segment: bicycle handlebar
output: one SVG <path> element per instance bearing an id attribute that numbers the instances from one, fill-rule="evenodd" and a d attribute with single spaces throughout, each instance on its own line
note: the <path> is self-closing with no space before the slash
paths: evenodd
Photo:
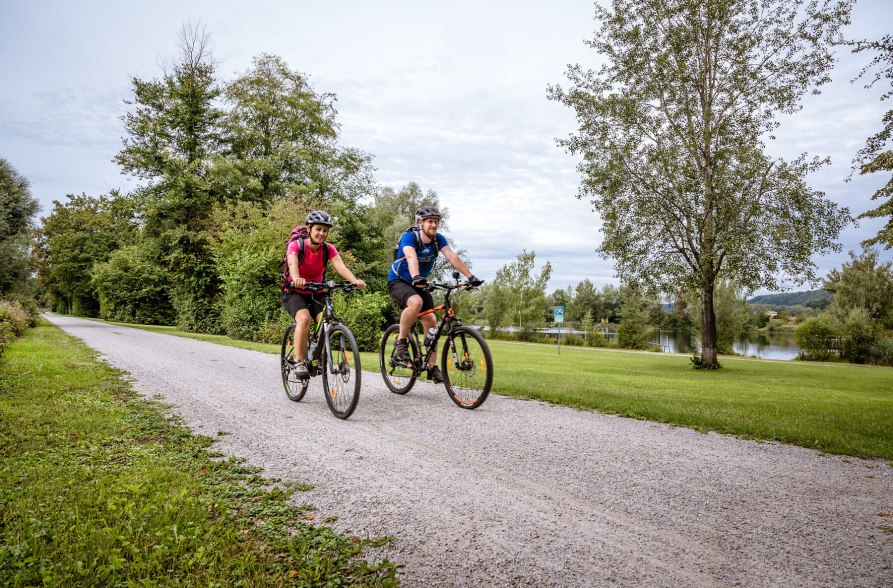
<path id="1" fill-rule="evenodd" d="M 430 282 L 423 290 L 430 292 L 436 289 L 442 289 L 450 291 L 460 289 L 469 290 L 478 289 L 478 286 L 472 286 L 470 282 L 460 282 L 456 282 L 451 284 L 447 283 Z"/>
<path id="2" fill-rule="evenodd" d="M 349 292 L 357 290 L 357 286 L 351 282 L 345 281 L 338 283 L 332 280 L 325 282 L 313 282 L 307 281 L 303 287 L 304 289 L 311 290 L 324 290 L 328 292 L 340 289 Z"/>

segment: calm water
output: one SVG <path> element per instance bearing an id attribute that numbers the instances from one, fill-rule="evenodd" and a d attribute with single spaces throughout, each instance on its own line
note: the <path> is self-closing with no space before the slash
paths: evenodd
<path id="1" fill-rule="evenodd" d="M 746 333 L 740 336 L 733 346 L 733 350 L 740 355 L 765 359 L 788 360 L 795 359 L 800 351 L 793 334 Z M 699 345 L 699 340 L 693 341 L 689 331 L 677 331 L 660 329 L 660 345 L 665 353 L 693 353 Z M 603 332 L 607 340 L 612 341 L 616 339 L 616 330 L 607 330 Z M 547 328 L 540 331 L 555 338 L 558 332 L 558 328 Z M 579 335 L 583 331 L 573 331 Z M 562 333 L 567 333 L 567 329 L 563 329 Z M 657 342 L 656 336 L 653 341 Z"/>
<path id="2" fill-rule="evenodd" d="M 733 345 L 734 351 L 740 355 L 757 357 L 767 359 L 789 360 L 797 357 L 800 351 L 793 334 L 746 333 L 741 335 Z M 697 348 L 693 345 L 689 333 L 685 331 L 678 331 L 660 330 L 660 343 L 666 352 L 693 353 Z"/>
<path id="3" fill-rule="evenodd" d="M 740 355 L 765 359 L 788 360 L 795 359 L 800 351 L 793 334 L 746 333 L 741 335 L 733 346 L 733 350 Z M 660 332 L 660 345 L 665 353 L 694 353 L 700 344 L 700 340 L 692 340 L 691 334 L 687 331 L 662 330 Z M 603 333 L 608 340 L 614 340 L 616 336 L 616 331 L 608 330 Z M 555 336 L 557 329 L 543 329 L 550 335 Z M 657 342 L 656 336 L 652 341 Z"/>

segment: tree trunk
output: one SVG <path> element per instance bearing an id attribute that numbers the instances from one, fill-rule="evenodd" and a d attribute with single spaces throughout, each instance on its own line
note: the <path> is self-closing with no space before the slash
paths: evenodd
<path id="1" fill-rule="evenodd" d="M 716 319 L 713 303 L 714 301 L 714 285 L 712 282 L 702 286 L 701 301 L 701 317 L 702 321 L 701 338 L 702 348 L 700 369 L 717 369 L 720 367 L 717 357 L 717 342 Z"/>

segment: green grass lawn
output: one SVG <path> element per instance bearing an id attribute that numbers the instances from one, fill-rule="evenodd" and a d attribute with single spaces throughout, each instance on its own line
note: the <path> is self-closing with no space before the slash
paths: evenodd
<path id="1" fill-rule="evenodd" d="M 213 440 L 195 435 L 166 414 L 165 408 L 136 394 L 116 370 L 97 360 L 94 352 L 45 321 L 11 344 L 0 359 L 0 585 L 5 586 L 395 586 L 396 566 L 387 560 L 371 564 L 364 558 L 367 548 L 387 541 L 345 537 L 322 525 L 311 524 L 314 514 L 311 506 L 295 506 L 289 497 L 307 487 L 262 478 L 255 469 L 207 450 Z"/>
<path id="2" fill-rule="evenodd" d="M 693 370 L 687 356 L 563 347 L 559 356 L 556 347 L 491 341 L 495 367 L 494 388 L 499 393 L 632 417 L 733 434 L 751 438 L 782 441 L 838 454 L 893 459 L 893 368 L 833 364 L 761 361 L 751 359 L 723 358 L 720 371 Z"/>
<path id="3" fill-rule="evenodd" d="M 560 356 L 555 346 L 489 340 L 494 359 L 494 389 L 496 393 L 694 428 L 728 433 L 754 439 L 775 440 L 845 455 L 893 459 L 893 368 L 851 365 L 843 363 L 778 362 L 744 358 L 723 357 L 721 371 L 694 371 L 687 356 L 562 346 Z M 139 327 L 278 354 L 279 346 L 234 341 L 220 336 L 185 334 L 171 327 Z M 376 353 L 362 353 L 362 364 L 365 370 L 378 371 L 378 361 Z"/>

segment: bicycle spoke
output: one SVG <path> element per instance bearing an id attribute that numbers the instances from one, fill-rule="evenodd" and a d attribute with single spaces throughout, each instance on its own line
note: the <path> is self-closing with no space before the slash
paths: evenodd
<path id="1" fill-rule="evenodd" d="M 492 360 L 486 343 L 478 333 L 465 327 L 460 327 L 450 335 L 442 355 L 442 369 L 445 374 L 445 385 L 450 396 L 456 404 L 464 408 L 475 408 L 481 405 L 489 393 L 492 382 Z"/>
<path id="2" fill-rule="evenodd" d="M 405 394 L 411 389 L 415 382 L 416 376 L 412 366 L 412 361 L 407 364 L 400 364 L 394 365 L 395 346 L 399 331 L 399 325 L 393 325 L 386 330 L 380 345 L 379 356 L 380 370 L 385 383 L 390 391 L 397 394 Z M 409 355 L 412 360 L 418 357 L 418 346 L 412 335 L 409 339 Z"/>
<path id="3" fill-rule="evenodd" d="M 323 381 L 327 402 L 334 415 L 341 418 L 349 417 L 357 405 L 360 389 L 360 366 L 359 355 L 354 338 L 345 325 L 335 325 L 329 337 L 331 364 L 330 366 L 327 358 L 323 367 Z"/>

